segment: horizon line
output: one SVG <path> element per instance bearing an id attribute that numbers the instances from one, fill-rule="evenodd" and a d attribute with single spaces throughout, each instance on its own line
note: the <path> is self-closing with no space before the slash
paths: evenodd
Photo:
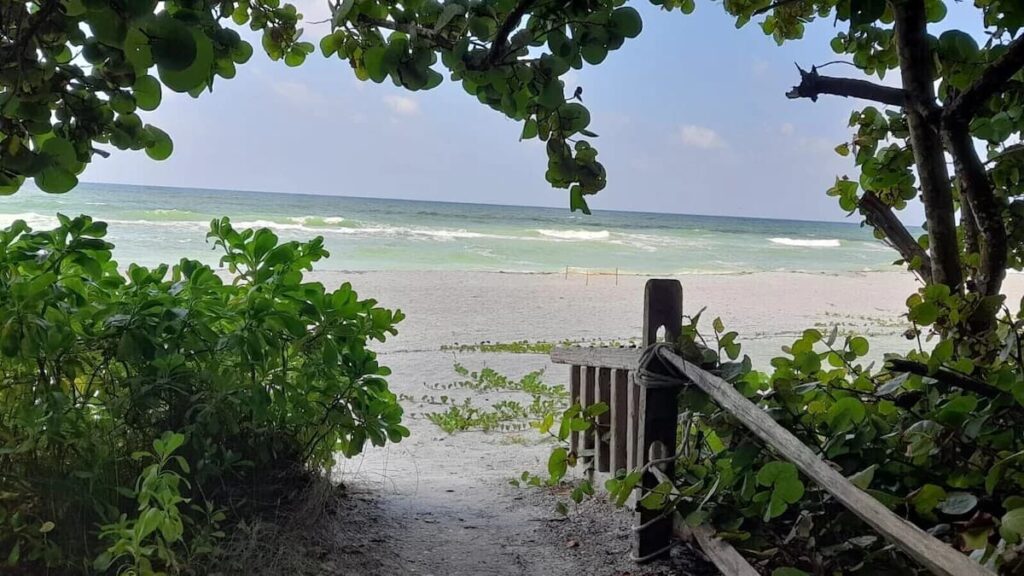
<path id="1" fill-rule="evenodd" d="M 485 202 L 472 202 L 448 200 L 429 200 L 412 198 L 360 196 L 309 192 L 288 192 L 264 190 L 219 188 L 211 187 L 193 187 L 181 186 L 82 181 L 78 186 L 100 186 L 158 188 L 186 191 L 233 192 L 247 194 L 259 194 L 316 197 L 320 198 L 327 197 L 377 201 L 394 201 L 451 204 L 456 205 L 543 209 L 548 210 L 569 210 L 568 204 L 563 208 L 555 206 Z M 612 209 L 592 209 L 591 213 L 614 213 L 648 215 L 670 215 L 706 218 L 741 219 L 746 220 L 763 220 L 779 222 L 792 222 L 847 225 L 852 226 L 861 226 L 861 224 L 850 220 L 822 220 L 798 218 L 777 218 L 762 216 L 687 213 L 670 211 L 658 212 L 646 210 Z M 915 228 L 920 226 L 914 225 L 907 225 Z M 74 194 L 74 189 L 68 192 Z"/>

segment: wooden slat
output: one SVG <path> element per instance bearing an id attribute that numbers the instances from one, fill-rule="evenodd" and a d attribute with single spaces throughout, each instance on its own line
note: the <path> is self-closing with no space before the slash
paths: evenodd
<path id="1" fill-rule="evenodd" d="M 629 423 L 628 416 L 628 390 L 629 372 L 620 369 L 614 371 L 611 393 L 611 410 L 610 417 L 611 421 L 610 440 L 610 471 L 614 473 L 621 469 L 627 468 L 627 432 Z"/>
<path id="2" fill-rule="evenodd" d="M 934 574 L 941 576 L 993 576 L 991 572 L 964 555 L 895 514 L 874 498 L 859 489 L 837 471 L 828 465 L 790 432 L 778 424 L 764 411 L 741 395 L 732 385 L 673 354 L 666 354 L 665 359 L 682 373 L 691 382 L 712 397 L 717 403 L 767 444 L 794 464 L 800 470 L 876 531 L 909 555 Z"/>
<path id="3" fill-rule="evenodd" d="M 570 402 L 575 403 L 581 401 L 580 395 L 581 391 L 581 383 L 580 372 L 583 368 L 577 365 L 570 366 Z M 579 433 L 573 430 L 570 435 L 570 449 L 578 455 L 581 448 L 579 441 Z"/>
<path id="4" fill-rule="evenodd" d="M 637 367 L 637 363 L 641 354 L 641 350 L 636 348 L 597 348 L 575 347 L 555 347 L 550 354 L 551 362 L 559 364 L 570 364 L 595 367 L 603 367 L 617 369 L 633 370 Z"/>
<path id="5" fill-rule="evenodd" d="M 581 397 L 581 406 L 585 409 L 596 402 L 596 368 L 587 366 L 582 368 Z M 583 450 L 588 450 L 593 451 L 595 446 L 594 441 L 594 434 L 592 431 L 582 434 L 583 444 Z M 587 458 L 588 462 L 592 458 Z"/>
<path id="6" fill-rule="evenodd" d="M 637 447 L 640 466 L 646 465 L 651 459 L 653 449 L 653 458 L 663 458 L 676 454 L 678 415 L 678 392 L 681 386 L 643 386 L 644 380 L 641 374 L 636 379 L 641 384 L 638 417 Z M 645 289 L 643 344 L 645 348 L 655 343 L 659 329 L 664 328 L 667 341 L 675 341 L 681 332 L 682 316 L 682 285 L 676 280 L 651 279 L 647 281 Z M 663 516 L 661 511 L 647 509 L 637 503 L 635 513 L 635 525 L 641 528 L 634 532 L 633 558 L 643 562 L 666 554 L 672 538 L 673 522 L 671 516 Z M 653 466 L 647 468 L 637 486 L 638 502 L 641 491 L 651 491 L 660 483 L 652 470 Z M 670 482 L 674 479 L 674 465 L 659 464 Z M 660 365 L 646 367 L 651 370 L 665 367 Z"/>
<path id="7" fill-rule="evenodd" d="M 610 472 L 610 446 L 608 434 L 611 421 L 610 411 L 597 417 L 597 427 L 594 431 L 596 452 L 596 470 L 603 473 Z M 610 406 L 611 402 L 611 369 L 602 367 L 597 369 L 598 376 L 596 390 L 597 394 L 596 398 L 598 403 L 602 402 Z"/>
<path id="8" fill-rule="evenodd" d="M 628 377 L 627 388 L 627 417 L 628 423 L 626 432 L 627 438 L 627 467 L 631 470 L 637 468 L 640 460 L 637 445 L 637 441 L 639 421 L 639 387 L 636 382 L 636 372 L 630 372 Z"/>

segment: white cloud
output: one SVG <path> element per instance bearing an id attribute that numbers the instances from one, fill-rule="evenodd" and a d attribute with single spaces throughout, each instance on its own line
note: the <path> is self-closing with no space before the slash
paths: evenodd
<path id="1" fill-rule="evenodd" d="M 384 97 L 384 102 L 397 114 L 407 116 L 416 115 L 419 111 L 419 106 L 417 101 L 410 97 L 393 95 L 388 95 Z"/>
<path id="2" fill-rule="evenodd" d="M 787 136 L 793 135 L 795 131 L 795 128 L 793 124 L 787 122 L 781 125 L 780 130 L 781 134 Z"/>
<path id="3" fill-rule="evenodd" d="M 727 143 L 724 140 L 717 132 L 710 128 L 693 125 L 684 125 L 680 127 L 679 136 L 683 144 L 689 147 L 697 148 L 707 150 L 725 148 Z"/>
<path id="4" fill-rule="evenodd" d="M 279 96 L 295 107 L 312 108 L 314 113 L 325 113 L 324 107 L 328 103 L 327 98 L 304 83 L 287 81 L 276 81 L 271 84 L 273 91 Z"/>

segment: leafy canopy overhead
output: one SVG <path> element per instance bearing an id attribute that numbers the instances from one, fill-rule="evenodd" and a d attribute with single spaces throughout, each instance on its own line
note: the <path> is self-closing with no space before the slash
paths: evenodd
<path id="1" fill-rule="evenodd" d="M 607 177 L 592 143 L 591 118 L 579 91 L 566 95 L 563 77 L 569 70 L 598 65 L 644 28 L 638 11 L 621 0 L 331 0 L 330 30 L 320 38 L 305 39 L 297 9 L 278 0 L 33 0 L 0 2 L 0 193 L 14 193 L 28 177 L 46 192 L 64 192 L 73 187 L 86 164 L 109 147 L 142 149 L 158 160 L 172 153 L 171 139 L 161 129 L 143 122 L 141 113 L 158 107 L 164 89 L 198 95 L 213 88 L 217 78 L 230 79 L 253 52 L 234 27 L 246 26 L 261 34 L 262 49 L 273 59 L 295 67 L 316 51 L 346 61 L 358 78 L 418 90 L 432 89 L 449 77 L 486 105 L 523 124 L 521 138 L 544 140 L 548 154 L 547 181 L 570 191 L 571 208 L 587 211 L 586 196 L 604 189 Z M 831 48 L 845 57 L 868 78 L 900 70 L 902 88 L 805 72 L 790 97 L 851 96 L 876 102 L 850 117 L 855 138 L 836 152 L 855 156 L 860 178 L 838 180 L 830 192 L 847 212 L 858 210 L 924 279 L 961 289 L 967 277 L 983 296 L 997 295 L 1006 265 L 1019 267 L 1024 257 L 1024 202 L 1018 200 L 1024 152 L 1016 143 L 1024 126 L 1024 86 L 1018 73 L 1024 62 L 1024 41 L 1014 40 L 1024 23 L 1024 4 L 1016 0 L 975 0 L 986 29 L 981 41 L 958 29 L 932 35 L 929 26 L 946 18 L 948 0 L 726 0 L 721 5 L 742 26 L 754 21 L 778 43 L 801 38 L 808 23 L 821 18 L 835 27 Z M 913 238 L 893 214 L 919 194 L 926 205 L 928 238 Z M 665 11 L 693 12 L 696 0 L 651 0 Z M 989 158 L 983 162 L 972 149 L 975 141 L 987 143 Z M 955 175 L 943 164 L 947 153 L 954 157 Z"/>

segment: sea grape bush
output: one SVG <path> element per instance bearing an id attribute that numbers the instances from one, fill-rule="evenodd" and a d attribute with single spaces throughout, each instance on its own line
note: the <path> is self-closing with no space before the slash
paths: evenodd
<path id="1" fill-rule="evenodd" d="M 235 230 L 228 219 L 213 220 L 208 238 L 222 252 L 228 275 L 191 259 L 152 268 L 116 265 L 104 222 L 60 216 L 57 229 L 35 232 L 20 220 L 0 232 L 0 546 L 6 570 L 86 572 L 96 567 L 176 572 L 186 559 L 195 564 L 214 551 L 222 524 L 254 504 L 260 488 L 331 466 L 337 454 L 357 455 L 368 440 L 376 446 L 408 436 L 401 409 L 386 383 L 388 372 L 368 345 L 394 334 L 403 313 L 382 308 L 372 299 L 361 299 L 347 282 L 332 292 L 302 275 L 327 254 L 320 238 L 305 242 L 280 242 L 270 230 Z"/>

